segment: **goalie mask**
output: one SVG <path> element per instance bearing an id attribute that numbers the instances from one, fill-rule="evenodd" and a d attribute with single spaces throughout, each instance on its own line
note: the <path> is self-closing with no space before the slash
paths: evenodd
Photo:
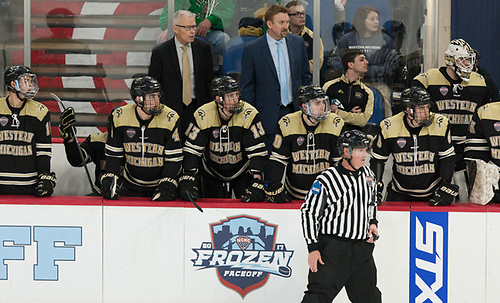
<path id="1" fill-rule="evenodd" d="M 418 87 L 413 87 L 406 89 L 402 92 L 401 101 L 405 110 L 405 115 L 411 120 L 418 126 L 425 127 L 431 125 L 435 114 L 430 111 L 432 103 L 430 96 L 427 91 L 422 88 Z"/>
<path id="2" fill-rule="evenodd" d="M 470 75 L 473 70 L 475 64 L 476 56 L 472 48 L 467 42 L 462 39 L 455 39 L 454 41 L 453 39 L 445 52 L 445 60 L 446 66 L 451 67 L 463 81 L 470 81 Z"/>
<path id="3" fill-rule="evenodd" d="M 298 95 L 298 102 L 299 106 L 305 115 L 311 119 L 319 122 L 323 121 L 328 118 L 331 112 L 329 99 L 326 95 L 322 88 L 317 85 L 307 85 L 299 88 Z"/>
<path id="4" fill-rule="evenodd" d="M 162 94 L 160 85 L 158 81 L 153 78 L 149 76 L 141 76 L 134 79 L 131 85 L 130 92 L 131 96 L 134 101 L 146 114 L 154 116 L 160 114 L 163 105 L 160 103 Z"/>
<path id="5" fill-rule="evenodd" d="M 212 94 L 220 109 L 228 111 L 231 114 L 236 114 L 241 112 L 243 107 L 243 102 L 240 98 L 240 94 L 239 87 L 238 83 L 232 77 L 228 76 L 223 77 L 214 79 L 212 82 Z"/>
<path id="6" fill-rule="evenodd" d="M 26 98 L 31 99 L 39 92 L 39 88 L 36 75 L 33 72 L 31 68 L 25 66 L 17 65 L 6 68 L 4 75 L 4 79 L 5 85 L 9 91 L 16 93 L 19 99 L 23 100 Z M 21 98 L 22 95 L 25 98 Z"/>

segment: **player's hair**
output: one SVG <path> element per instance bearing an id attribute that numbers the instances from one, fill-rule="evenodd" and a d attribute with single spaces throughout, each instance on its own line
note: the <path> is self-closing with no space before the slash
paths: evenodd
<path id="1" fill-rule="evenodd" d="M 288 13 L 288 9 L 286 7 L 276 4 L 274 4 L 269 7 L 264 16 L 264 21 L 266 24 L 268 20 L 269 21 L 273 22 L 273 17 L 279 13 L 283 13 L 287 14 Z"/>
<path id="2" fill-rule="evenodd" d="M 361 50 L 357 49 L 350 49 L 346 51 L 346 52 L 342 57 L 342 63 L 344 71 L 345 72 L 347 72 L 348 68 L 348 63 L 350 62 L 354 62 L 356 57 L 364 54 Z"/>
<path id="3" fill-rule="evenodd" d="M 307 4 L 300 0 L 293 0 L 289 2 L 284 6 L 287 8 L 289 8 L 293 6 L 299 6 L 301 5 L 305 7 Z"/>
<path id="4" fill-rule="evenodd" d="M 173 16 L 173 25 L 178 25 L 179 18 L 182 16 L 191 17 L 189 18 L 193 17 L 194 19 L 195 15 L 195 14 L 189 11 L 185 10 L 179 10 L 175 12 Z"/>
<path id="5" fill-rule="evenodd" d="M 367 5 L 358 8 L 352 22 L 354 28 L 360 35 L 365 33 L 366 32 L 365 21 L 367 17 L 370 12 L 375 12 L 380 16 L 378 10 L 371 6 Z"/>

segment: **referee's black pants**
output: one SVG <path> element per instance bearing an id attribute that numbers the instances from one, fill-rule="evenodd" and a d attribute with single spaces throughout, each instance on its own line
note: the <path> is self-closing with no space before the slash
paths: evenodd
<path id="1" fill-rule="evenodd" d="M 331 303 L 344 286 L 351 302 L 356 303 L 381 303 L 381 293 L 377 287 L 377 271 L 372 254 L 374 248 L 374 244 L 363 241 L 353 241 L 345 239 L 341 239 L 330 235 L 320 235 L 319 240 L 321 257 L 325 265 L 318 264 L 318 270 L 315 274 L 309 270 L 308 285 L 301 303 L 317 302 Z"/>

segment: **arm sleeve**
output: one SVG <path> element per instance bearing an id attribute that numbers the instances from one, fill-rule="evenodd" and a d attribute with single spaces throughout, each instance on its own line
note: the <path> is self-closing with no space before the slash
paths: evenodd
<path id="1" fill-rule="evenodd" d="M 89 135 L 83 143 L 79 145 L 76 139 L 71 142 L 64 141 L 64 145 L 67 159 L 71 166 L 75 167 L 79 167 L 83 166 L 82 158 L 80 155 L 79 149 L 81 149 L 85 164 L 90 163 L 95 156 L 96 152 L 92 147 L 90 141 L 90 137 Z"/>
<path id="2" fill-rule="evenodd" d="M 442 138 L 441 142 L 441 147 L 439 153 L 439 165 L 440 177 L 445 180 L 451 181 L 454 172 L 455 166 L 456 157 L 453 144 L 452 143 L 450 125 L 448 124 L 446 132 L 446 135 Z"/>
<path id="3" fill-rule="evenodd" d="M 310 85 L 312 82 L 312 76 L 309 65 L 307 50 L 305 44 L 306 43 L 301 43 L 302 45 L 302 55 L 301 62 L 302 64 L 301 69 L 302 73 L 301 80 L 301 85 Z M 303 40 L 302 38 L 299 39 Z"/>
<path id="4" fill-rule="evenodd" d="M 388 160 L 390 154 L 390 150 L 386 140 L 380 131 L 376 136 L 373 142 L 373 150 L 371 155 L 370 166 L 371 170 L 375 172 L 375 176 L 377 181 L 382 179 L 386 161 Z M 380 125 L 383 126 L 384 121 L 382 121 Z"/>
<path id="5" fill-rule="evenodd" d="M 121 137 L 121 135 L 116 128 L 114 122 L 115 116 L 113 113 L 111 124 L 111 129 L 108 135 L 107 141 L 105 147 L 105 159 L 106 157 L 105 171 L 112 173 L 120 177 L 120 169 L 122 161 L 124 157 L 124 152 L 123 143 Z"/>
<path id="6" fill-rule="evenodd" d="M 164 167 L 162 173 L 162 178 L 167 177 L 177 179 L 181 169 L 183 158 L 183 150 L 182 141 L 179 133 L 179 129 L 180 119 L 178 119 L 173 129 L 168 134 L 164 151 Z"/>
<path id="7" fill-rule="evenodd" d="M 345 123 L 361 127 L 364 127 L 373 114 L 374 102 L 374 97 L 373 93 L 370 88 L 365 88 L 366 93 L 367 91 L 368 98 L 366 106 L 364 112 L 358 113 L 348 112 L 341 109 L 337 109 L 336 113 L 345 121 Z"/>
<path id="8" fill-rule="evenodd" d="M 490 149 L 486 137 L 484 136 L 481 121 L 476 111 L 472 119 L 471 123 L 468 128 L 467 135 L 465 151 L 465 159 L 468 160 L 475 159 L 479 159 L 488 162 L 489 160 L 489 151 Z"/>
<path id="9" fill-rule="evenodd" d="M 47 109 L 47 113 L 37 126 L 36 143 L 36 159 L 37 171 L 40 175 L 40 173 L 50 172 L 51 167 L 50 166 L 52 148 L 51 147 L 51 135 L 50 131 L 51 129 L 50 118 L 50 114 Z"/>
<path id="10" fill-rule="evenodd" d="M 183 150 L 184 161 L 183 163 L 185 171 L 198 170 L 199 166 L 199 159 L 201 158 L 202 154 L 208 143 L 209 139 L 208 135 L 207 130 L 202 131 L 198 125 L 198 124 L 194 118 L 187 128 L 189 132 L 185 139 Z"/>
<path id="11" fill-rule="evenodd" d="M 319 222 L 324 212 L 327 202 L 328 197 L 327 192 L 327 187 L 320 179 L 321 175 L 317 177 L 312 186 L 315 190 L 310 190 L 301 208 L 302 229 L 305 240 L 308 247 L 308 251 L 311 252 L 315 250 L 319 250 L 318 238 L 319 232 Z"/>
<path id="12" fill-rule="evenodd" d="M 241 66 L 240 87 L 242 92 L 242 96 L 243 100 L 254 106 L 255 106 L 255 64 L 252 52 L 247 46 L 245 46 L 242 57 Z"/>
<path id="13" fill-rule="evenodd" d="M 276 132 L 272 146 L 272 151 L 269 160 L 269 175 L 268 180 L 270 185 L 281 183 L 282 178 L 286 168 L 290 160 L 290 156 L 291 152 L 290 146 L 288 138 L 283 136 L 281 127 L 282 123 L 279 123 Z"/>
<path id="14" fill-rule="evenodd" d="M 259 114 L 256 114 L 249 128 L 244 130 L 244 133 L 242 139 L 242 144 L 244 147 L 250 161 L 250 169 L 260 171 L 258 172 L 264 173 L 266 160 L 267 160 L 268 153 L 264 141 L 265 135 L 265 131 L 262 125 Z"/>
<path id="15" fill-rule="evenodd" d="M 162 66 L 163 68 L 162 58 L 160 53 L 156 47 L 155 49 L 153 49 L 151 54 L 150 63 L 148 70 L 148 75 L 155 79 L 160 83 L 162 83 Z"/>

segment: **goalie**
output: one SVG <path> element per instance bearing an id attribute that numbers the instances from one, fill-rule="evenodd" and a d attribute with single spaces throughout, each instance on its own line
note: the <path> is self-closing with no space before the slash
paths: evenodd
<path id="1" fill-rule="evenodd" d="M 484 205 L 490 202 L 500 202 L 499 180 L 500 158 L 500 119 L 498 115 L 500 108 L 500 102 L 494 102 L 482 106 L 477 110 L 469 127 L 467 137 L 465 151 L 465 160 L 467 161 L 469 194 L 469 202 Z"/>

